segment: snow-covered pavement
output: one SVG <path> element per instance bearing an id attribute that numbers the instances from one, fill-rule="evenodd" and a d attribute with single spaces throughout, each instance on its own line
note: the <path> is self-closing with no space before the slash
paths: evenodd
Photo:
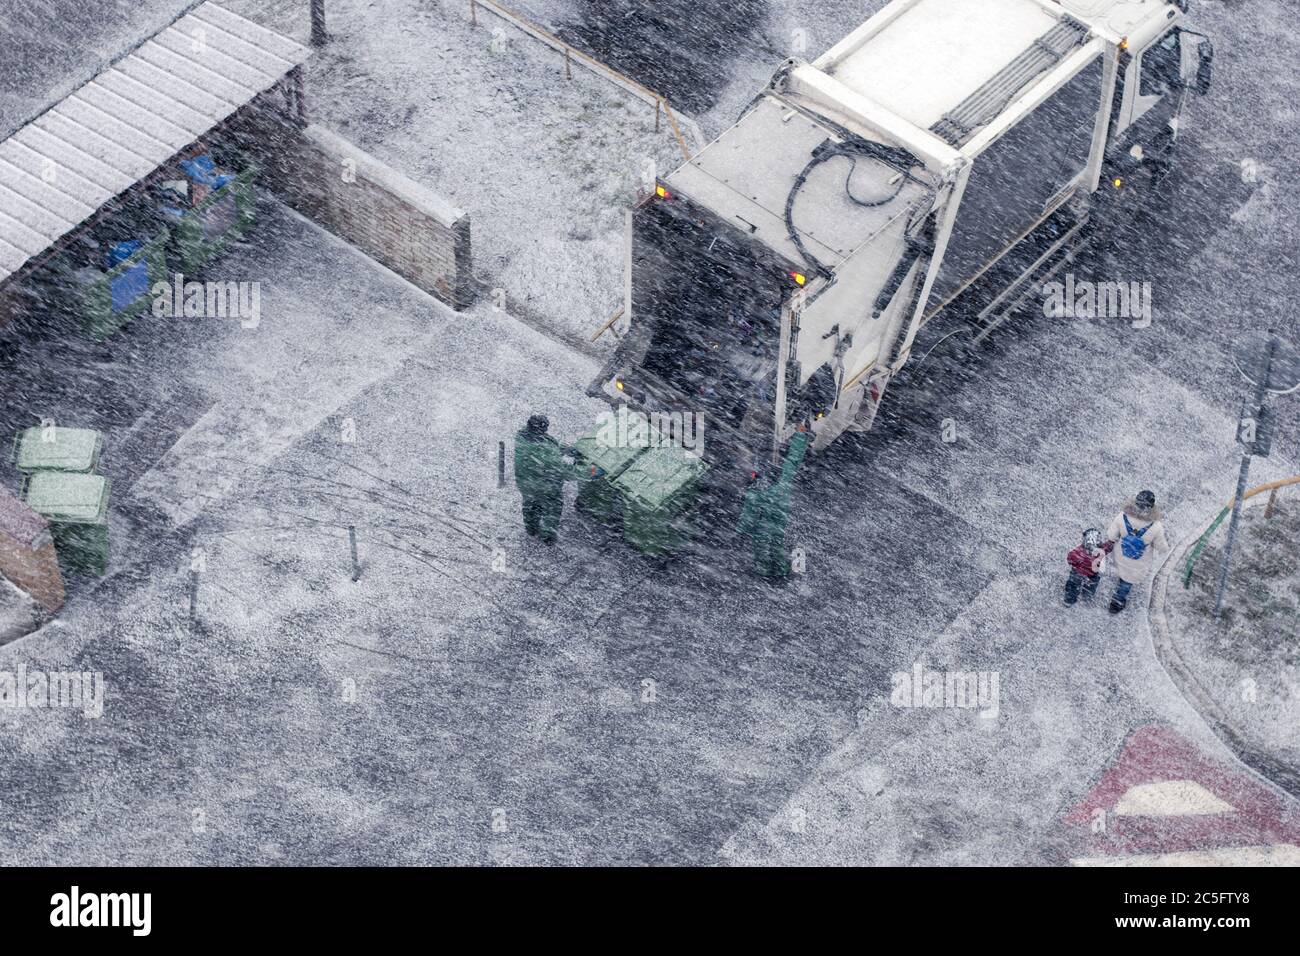
<path id="1" fill-rule="evenodd" d="M 1112 359 L 1112 328 L 1032 328 L 964 376 L 950 373 L 898 389 L 880 430 L 815 462 L 804 475 L 791 540 L 808 554 L 808 574 L 777 590 L 750 579 L 738 541 L 722 537 L 694 560 L 659 569 L 569 515 L 558 548 L 544 550 L 521 535 L 514 490 L 496 488 L 496 446 L 534 409 L 549 411 L 559 435 L 590 428 L 598 407 L 579 396 L 595 365 L 483 304 L 457 316 L 288 214 L 272 213 L 290 261 L 263 263 L 264 325 L 231 332 L 235 358 L 261 352 L 258 377 L 233 383 L 249 419 L 236 456 L 201 438 L 225 419 L 212 412 L 129 492 L 183 523 L 196 489 L 235 480 L 221 500 L 207 499 L 184 532 L 35 638 L 0 651 L 0 665 L 77 662 L 107 675 L 105 717 L 7 714 L 7 848 L 24 860 L 243 862 L 657 861 L 1052 862 L 1061 858 L 1062 808 L 1082 795 L 1128 733 L 1150 723 L 1170 724 L 1210 753 L 1223 753 L 1154 662 L 1137 604 L 1120 620 L 1095 607 L 1059 608 L 1063 552 L 1083 524 L 1102 520 L 1133 482 L 1105 439 L 1132 408 L 1103 390 L 1082 414 L 1063 414 L 1077 370 L 1159 393 L 1177 439 L 1147 474 L 1170 507 L 1170 528 L 1218 497 L 1217 477 L 1231 477 L 1231 451 L 1218 440 L 1229 419 L 1148 365 Z M 890 707 L 891 675 L 921 661 L 931 669 L 998 672 L 998 717 Z M 389 343 L 337 381 L 309 389 L 298 350 L 347 355 L 361 338 Z M 327 316 L 291 335 L 320 276 L 347 274 Z M 191 545 L 202 549 L 198 632 L 185 623 Z M 1076 463 L 1056 448 L 1097 447 L 1093 483 L 1070 480 Z M 347 526 L 357 528 L 363 575 L 352 583 Z M 942 444 L 940 420 L 956 416 L 959 442 Z M 993 375 L 1003 358 L 1022 372 Z"/>
<path id="2" fill-rule="evenodd" d="M 896 864 L 1061 862 L 1061 808 L 1078 798 L 1129 734 L 1148 724 L 1166 724 L 1220 760 L 1234 760 L 1168 678 L 1152 653 L 1148 626 L 1138 603 L 1117 619 L 1104 613 L 1109 581 L 1094 604 L 1065 609 L 1060 604 L 1065 552 L 1086 525 L 1104 526 L 1129 491 L 1134 448 L 1106 440 L 1109 434 L 1139 434 L 1133 416 L 1168 438 L 1139 483 L 1157 489 L 1168 506 L 1167 525 L 1175 536 L 1199 533 L 1201 515 L 1222 501 L 1222 487 L 1231 485 L 1238 458 L 1220 439 L 1234 421 L 1149 365 L 1110 362 L 1115 330 L 1082 324 L 1053 335 L 1022 336 L 1015 344 L 1036 373 L 1031 381 L 994 375 L 963 386 L 929 412 L 934 419 L 891 439 L 876 461 L 892 478 L 925 496 L 938 513 L 951 512 L 1006 563 L 942 633 L 901 635 L 892 648 L 892 672 L 909 672 L 918 660 L 930 671 L 991 672 L 999 674 L 1000 700 L 995 717 L 971 710 L 898 708 L 890 704 L 891 684 L 878 685 L 859 715 L 859 725 L 766 823 L 741 829 L 724 850 L 736 862 Z M 1082 404 L 1071 384 L 1076 372 L 1089 379 L 1103 373 L 1114 386 Z M 964 572 L 959 562 L 934 554 L 933 579 L 948 580 Z M 940 442 L 940 420 L 955 415 L 961 440 L 951 446 Z M 1272 460 L 1271 473 L 1295 472 L 1296 462 Z M 1087 449 L 1087 457 L 1060 454 L 1060 449 Z"/>
<path id="3" fill-rule="evenodd" d="M 1225 350 L 1270 304 L 1300 299 L 1293 264 L 1298 172 L 1273 147 L 1290 121 L 1291 37 L 1245 51 L 1218 7 L 1207 9 L 1221 36 L 1218 86 L 1185 135 L 1184 169 L 1170 183 L 1156 217 L 1128 235 L 1097 278 L 1152 281 L 1157 289 L 1153 327 L 1027 319 L 960 363 L 942 349 L 892 389 L 878 429 L 809 462 L 796 501 L 790 543 L 807 554 L 807 574 L 771 588 L 749 576 L 742 541 L 722 532 L 690 559 L 660 567 L 568 514 L 554 549 L 522 535 L 513 488 L 497 489 L 497 446 L 534 410 L 565 438 L 589 429 L 599 409 L 583 392 L 596 363 L 508 315 L 511 300 L 549 314 L 571 338 L 608 290 L 617 291 L 617 198 L 568 166 L 590 143 L 562 141 L 566 107 L 514 129 L 496 147 L 470 123 L 462 140 L 423 88 L 400 82 L 410 50 L 375 44 L 325 66 L 345 131 L 405 172 L 455 195 L 512 175 L 499 152 L 519 152 L 538 204 L 466 203 L 488 274 L 524 291 L 454 314 L 286 211 L 268 208 L 267 226 L 227 261 L 231 277 L 263 282 L 263 323 L 259 328 L 181 326 L 168 338 L 140 322 L 118 341 L 111 360 L 78 359 L 79 383 L 32 361 L 21 392 L 4 396 L 6 422 L 39 409 L 75 410 L 79 396 L 115 431 L 105 467 L 114 471 L 114 573 L 96 592 L 83 591 L 59 625 L 0 650 L 0 669 L 75 664 L 104 672 L 105 716 L 0 709 L 0 852 L 8 861 L 83 863 L 651 862 L 1052 863 L 1075 853 L 1068 808 L 1080 803 L 1133 733 L 1157 724 L 1212 761 L 1232 760 L 1156 663 L 1139 599 L 1119 619 L 1101 604 L 1062 609 L 1064 552 L 1140 487 L 1159 494 L 1172 536 L 1193 532 L 1233 486 L 1238 385 Z M 933 670 L 997 673 L 997 712 L 893 707 L 894 676 L 918 663 Z M 451 91 L 484 109 L 546 101 L 546 88 L 504 69 L 493 89 Z M 1293 410 L 1260 480 L 1297 471 Z M 191 567 L 199 567 L 198 626 L 186 622 Z M 363 37 L 363 5 L 331 5 Z M 1240 160 L 1254 156 L 1267 180 L 1244 183 Z M 356 528 L 362 574 L 355 583 L 347 528 Z M 847 4 L 818 4 L 818 17 L 837 23 Z M 572 200 L 582 213 L 566 224 L 555 201 Z M 404 123 L 446 136 L 403 139 Z"/>
<path id="4" fill-rule="evenodd" d="M 386 0 L 383 16 L 373 17 L 368 0 L 332 0 L 329 6 L 332 41 L 307 64 L 311 116 L 420 183 L 427 183 L 471 214 L 475 272 L 511 311 L 539 314 L 560 334 L 584 344 L 622 304 L 623 213 L 647 181 L 680 163 L 683 158 L 666 117 L 656 124 L 655 107 L 577 66 L 566 79 L 563 56 L 481 8 L 471 24 L 469 3 L 431 5 L 420 0 Z M 304 34 L 303 5 L 293 0 L 268 4 L 258 1 L 232 6 L 293 36 Z"/>

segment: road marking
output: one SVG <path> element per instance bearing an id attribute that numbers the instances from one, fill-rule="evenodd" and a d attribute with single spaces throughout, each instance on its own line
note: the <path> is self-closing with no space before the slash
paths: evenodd
<path id="1" fill-rule="evenodd" d="M 1210 755 L 1167 725 L 1150 725 L 1136 728 L 1085 795 L 1061 817 L 1067 836 L 1062 858 L 1077 866 L 1300 866 L 1300 805 L 1241 767 Z"/>
<path id="2" fill-rule="evenodd" d="M 1235 808 L 1193 780 L 1175 780 L 1150 783 L 1133 786 L 1124 793 L 1115 806 L 1114 813 L 1120 816 L 1153 817 L 1206 815 L 1232 812 Z"/>
<path id="3" fill-rule="evenodd" d="M 1300 866 L 1300 848 L 1292 844 L 1280 844 L 1272 846 L 1254 846 L 1221 848 L 1212 850 L 1179 852 L 1166 854 L 1146 854 L 1122 856 L 1102 856 L 1078 858 L 1070 861 L 1072 866 L 1089 867 L 1154 867 L 1189 866 Z"/>

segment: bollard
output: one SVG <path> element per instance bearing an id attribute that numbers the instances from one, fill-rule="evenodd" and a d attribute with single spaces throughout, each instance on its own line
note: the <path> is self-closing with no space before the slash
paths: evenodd
<path id="1" fill-rule="evenodd" d="M 498 488 L 505 488 L 505 442 L 503 440 L 499 442 L 498 455 Z"/>
<path id="2" fill-rule="evenodd" d="M 359 564 L 356 531 L 355 526 L 350 525 L 348 528 L 350 544 L 351 557 L 353 569 L 352 582 L 356 584 L 361 574 L 361 569 Z"/>
<path id="3" fill-rule="evenodd" d="M 566 79 L 572 80 L 572 76 L 570 54 L 570 49 L 566 46 L 564 50 L 565 58 L 565 69 Z"/>
<path id="4" fill-rule="evenodd" d="M 475 0 L 470 0 L 471 25 L 477 26 L 476 9 L 476 5 Z"/>
<path id="5" fill-rule="evenodd" d="M 197 604 L 199 584 L 199 572 L 195 570 L 191 570 L 190 575 L 189 598 L 189 626 L 191 631 L 194 630 L 197 620 Z"/>

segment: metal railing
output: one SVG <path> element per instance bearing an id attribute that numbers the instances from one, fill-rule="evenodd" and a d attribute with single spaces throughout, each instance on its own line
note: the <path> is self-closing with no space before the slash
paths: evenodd
<path id="1" fill-rule="evenodd" d="M 683 116 L 681 124 L 665 97 L 570 45 L 543 28 L 492 0 L 469 0 L 471 23 L 477 25 L 477 10 L 482 8 L 494 14 L 530 36 L 563 54 L 566 77 L 572 78 L 572 64 L 576 63 L 655 107 L 655 128 L 659 131 L 661 114 L 667 118 L 685 160 L 689 162 L 693 156 L 680 127 L 691 122 Z M 697 146 L 702 145 L 703 140 L 698 128 L 690 123 Z"/>
<path id="2" fill-rule="evenodd" d="M 1183 572 L 1183 588 L 1189 588 L 1195 564 L 1213 534 L 1232 512 L 1235 502 L 1230 501 L 1201 536 L 1189 554 Z M 1242 498 L 1244 502 L 1267 492 L 1270 496 L 1265 512 L 1265 518 L 1271 518 L 1275 510 L 1279 491 L 1283 488 L 1300 484 L 1300 475 L 1260 485 L 1247 491 Z"/>

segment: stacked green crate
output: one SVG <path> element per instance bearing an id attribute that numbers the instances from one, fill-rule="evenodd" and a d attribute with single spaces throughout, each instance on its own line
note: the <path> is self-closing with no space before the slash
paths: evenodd
<path id="1" fill-rule="evenodd" d="M 245 235 L 255 221 L 255 197 L 253 185 L 258 173 L 257 167 L 249 166 L 229 183 L 213 191 L 177 218 L 173 228 L 178 266 L 183 275 L 190 276 L 197 274 L 201 267 L 223 253 L 228 246 Z"/>

